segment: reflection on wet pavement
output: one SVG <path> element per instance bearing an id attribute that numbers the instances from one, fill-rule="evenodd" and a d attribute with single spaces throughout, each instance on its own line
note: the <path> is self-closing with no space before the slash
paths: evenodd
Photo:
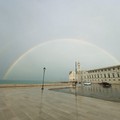
<path id="1" fill-rule="evenodd" d="M 106 88 L 105 88 L 102 86 L 98 84 L 92 84 L 94 85 L 86 86 L 81 86 L 74 88 L 74 87 L 62 89 L 55 89 L 55 91 L 63 92 L 67 93 L 74 94 L 75 89 L 76 89 L 76 93 L 79 95 L 90 97 L 101 99 L 111 101 L 120 102 L 120 85 L 112 85 L 112 87 Z"/>
<path id="2" fill-rule="evenodd" d="M 30 88 L 4 88 L 0 89 L 0 119 L 3 120 L 101 120 L 101 116 L 103 120 L 119 120 L 120 118 L 119 114 L 120 108 L 120 103 L 116 102 L 111 102 L 97 99 L 80 96 L 78 94 L 78 88 L 72 90 L 73 93 L 74 91 L 74 95 L 70 94 L 62 93 L 53 91 L 46 89 L 44 91 L 41 91 L 41 88 L 32 88 L 28 87 Z"/>

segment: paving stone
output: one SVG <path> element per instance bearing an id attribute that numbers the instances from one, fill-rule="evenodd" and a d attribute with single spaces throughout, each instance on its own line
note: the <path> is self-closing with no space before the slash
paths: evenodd
<path id="1" fill-rule="evenodd" d="M 36 87 L 31 87 L 27 88 L 21 87 L 19 88 L 0 88 L 0 120 L 120 120 L 120 103 L 118 102 L 112 102 L 98 99 L 80 96 L 77 96 L 65 93 L 61 93 L 49 90 L 46 88 L 43 92 L 42 94 L 41 89 L 42 88 Z"/>

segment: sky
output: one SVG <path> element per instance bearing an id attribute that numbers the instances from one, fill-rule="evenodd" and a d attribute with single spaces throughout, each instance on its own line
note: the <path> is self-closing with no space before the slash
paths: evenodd
<path id="1" fill-rule="evenodd" d="M 119 44 L 120 46 L 120 30 L 119 32 L 120 24 L 119 25 L 120 17 L 120 0 L 73 0 L 11 0 L 0 0 L 0 79 L 16 79 L 14 80 L 29 79 L 36 80 L 42 78 L 42 70 L 43 66 L 47 66 L 46 75 L 46 79 L 51 80 L 67 80 L 69 71 L 74 68 L 74 64 L 75 60 L 80 61 L 82 69 L 92 69 L 102 67 L 110 66 L 119 64 L 119 62 L 115 62 L 111 57 L 103 52 L 103 50 L 110 54 L 112 56 L 118 61 L 120 61 L 120 57 L 119 53 L 120 49 Z M 91 44 L 84 45 L 81 41 L 84 41 Z M 81 42 L 73 43 L 73 41 L 77 41 L 76 40 Z M 38 66 L 40 67 L 40 71 L 38 70 Z M 31 50 L 31 52 L 26 52 Z M 101 55 L 98 57 L 99 53 Z M 31 56 L 30 58 L 27 56 Z M 23 73 L 22 71 L 26 71 Z"/>

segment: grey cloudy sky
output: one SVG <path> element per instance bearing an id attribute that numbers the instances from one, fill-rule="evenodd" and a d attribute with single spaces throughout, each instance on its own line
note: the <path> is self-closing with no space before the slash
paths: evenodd
<path id="1" fill-rule="evenodd" d="M 93 44 L 105 50 L 116 58 L 120 62 L 120 57 L 119 53 L 120 49 L 119 44 L 120 46 L 120 30 L 119 32 L 120 24 L 119 25 L 120 17 L 120 1 L 118 0 L 61 0 L 0 0 L 0 79 L 4 76 L 8 69 L 20 56 L 33 47 L 41 43 L 53 40 L 71 38 L 69 39 L 81 39 Z M 18 78 L 15 75 L 15 79 L 20 79 L 18 74 Z M 40 62 L 36 63 L 42 66 Z M 43 57 L 43 55 L 41 52 L 40 56 Z M 105 65 L 101 61 L 101 65 Z M 55 48 L 55 45 L 53 45 L 53 48 Z M 67 73 L 68 68 L 65 72 Z M 65 79 L 65 77 L 61 79 Z M 94 66 L 97 67 L 97 65 Z"/>

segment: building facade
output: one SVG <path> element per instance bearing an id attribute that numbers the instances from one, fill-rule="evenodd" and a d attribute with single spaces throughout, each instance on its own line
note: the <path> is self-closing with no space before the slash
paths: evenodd
<path id="1" fill-rule="evenodd" d="M 75 71 L 70 71 L 69 74 L 69 82 L 77 82 L 75 81 L 80 82 L 81 81 L 80 78 L 81 80 L 80 72 L 81 74 L 80 67 L 80 63 L 79 62 L 75 62 Z"/>
<path id="2" fill-rule="evenodd" d="M 81 82 L 87 82 L 96 83 L 107 82 L 113 84 L 120 84 L 120 65 L 116 66 L 113 66 L 104 68 L 96 69 L 85 71 L 81 71 Z"/>
<path id="3" fill-rule="evenodd" d="M 75 76 L 75 71 L 70 71 L 69 74 L 69 82 L 73 82 L 76 81 Z"/>
<path id="4" fill-rule="evenodd" d="M 82 82 L 80 83 L 84 82 L 82 83 L 87 82 L 96 83 L 107 82 L 111 84 L 120 84 L 120 65 L 108 67 L 96 69 L 91 70 L 81 71 L 80 70 L 80 65 L 78 62 L 77 65 L 78 67 L 77 68 L 77 72 L 74 72 L 74 76 L 77 76 L 73 78 L 75 79 L 74 80 L 78 81 L 76 82 Z M 73 81 L 72 80 L 70 76 L 73 76 L 70 74 L 69 75 L 69 81 Z"/>

